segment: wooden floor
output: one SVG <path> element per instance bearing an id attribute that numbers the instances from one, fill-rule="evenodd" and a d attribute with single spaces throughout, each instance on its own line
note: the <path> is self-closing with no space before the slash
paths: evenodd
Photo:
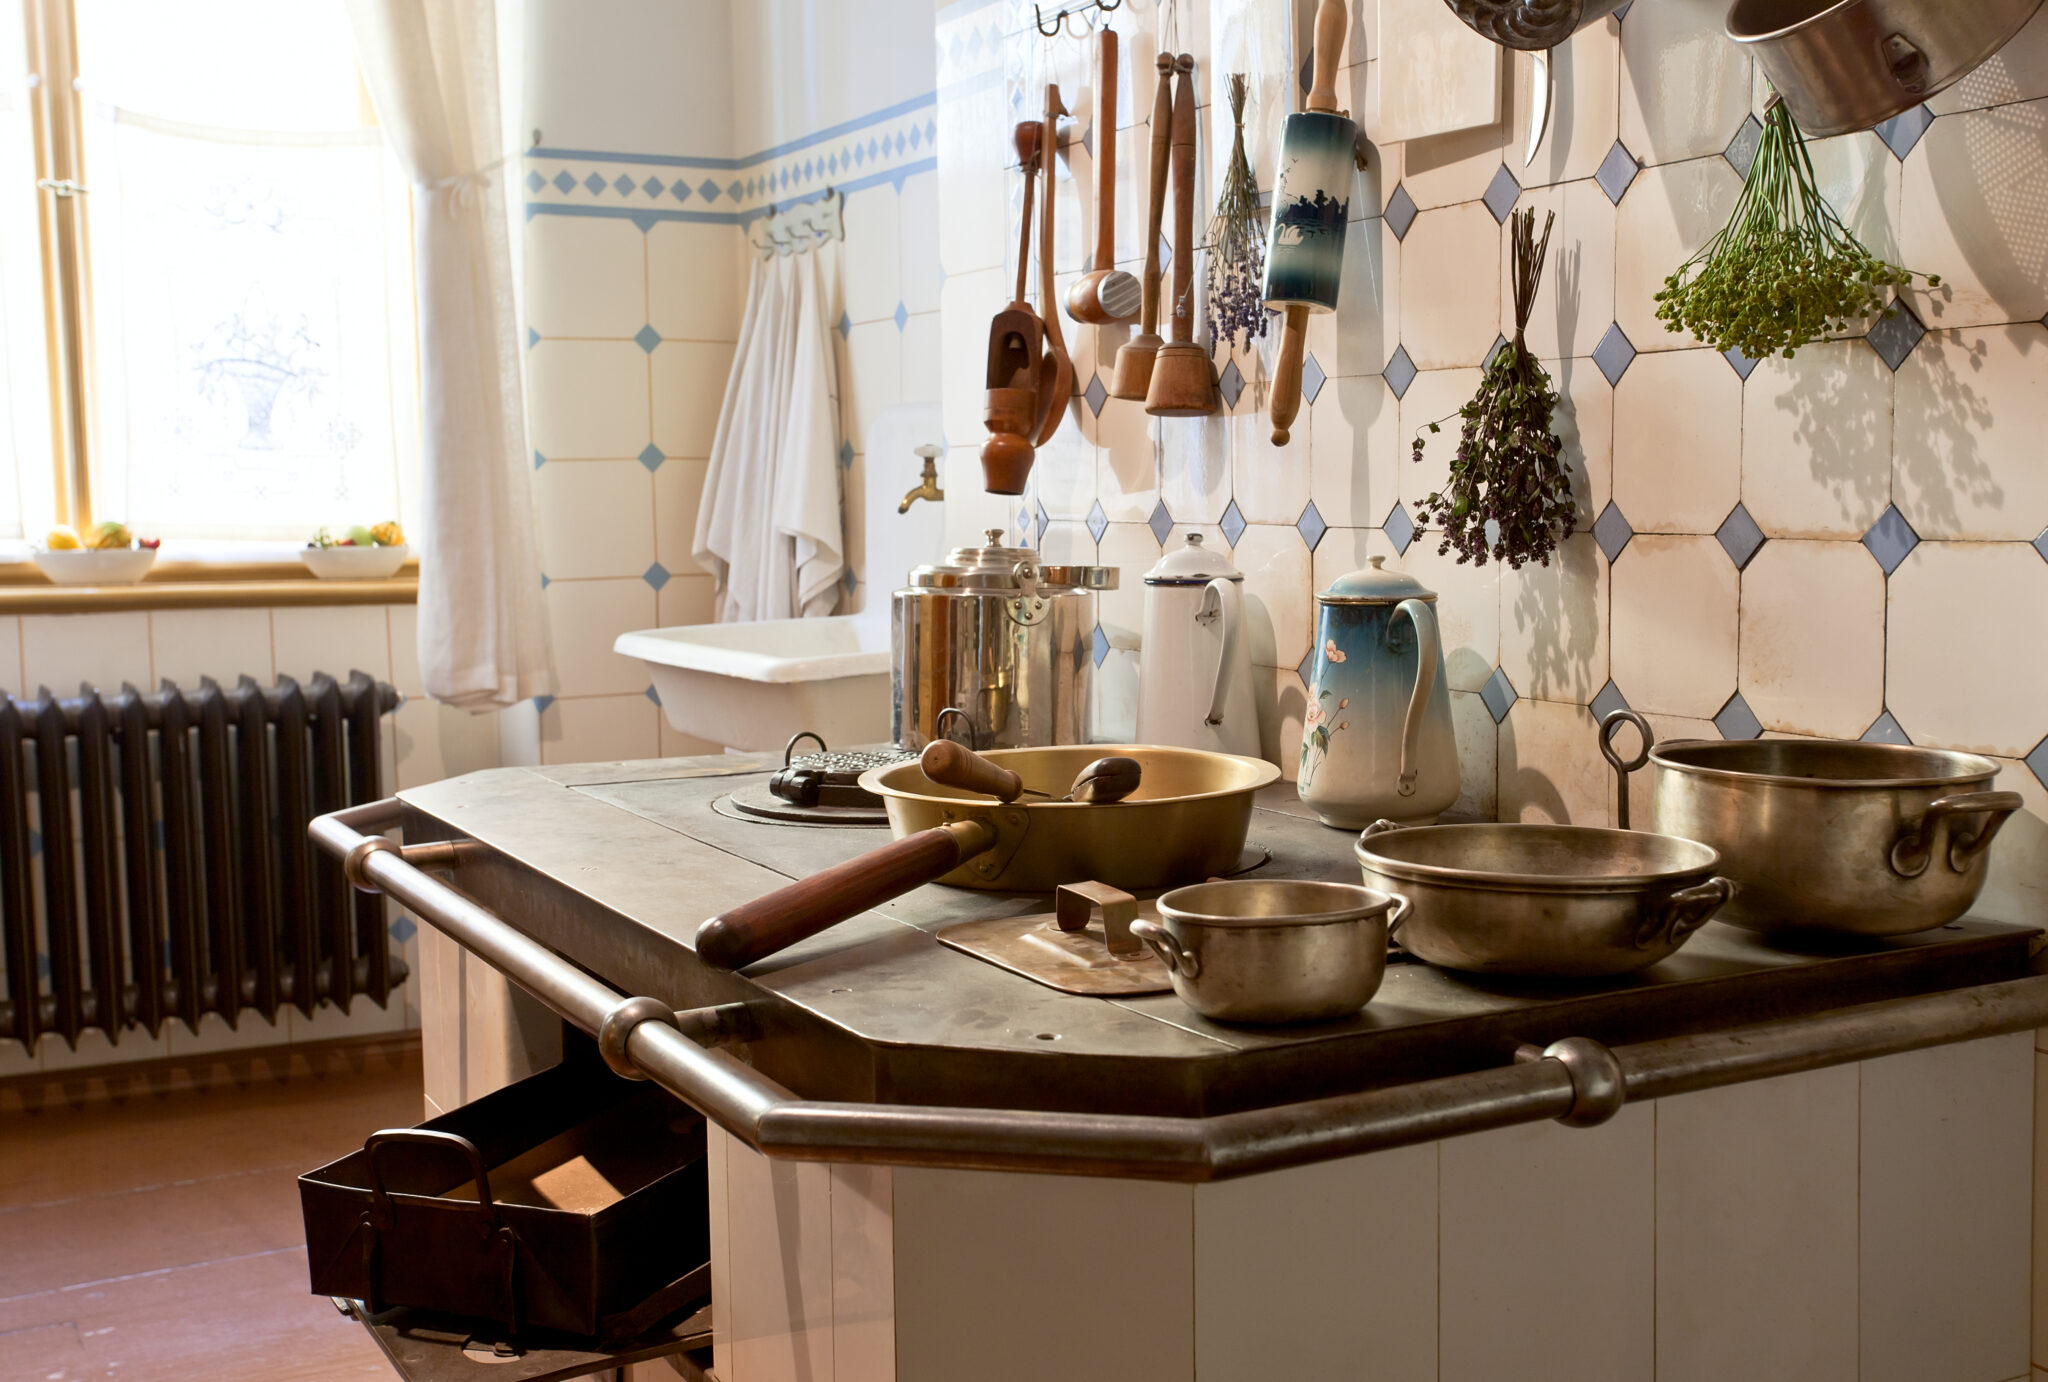
<path id="1" fill-rule="evenodd" d="M 129 1382 L 259 1382 L 394 1376 L 361 1327 L 340 1317 L 327 1300 L 310 1295 L 295 1177 L 359 1145 L 372 1129 L 418 1122 L 423 1114 L 418 1048 L 395 1045 L 240 1055 L 217 1062 L 201 1089 L 180 1078 L 125 1084 L 125 1097 L 85 1101 L 49 1085 L 0 1101 L 0 1382 L 59 1382 L 111 1378 Z"/>

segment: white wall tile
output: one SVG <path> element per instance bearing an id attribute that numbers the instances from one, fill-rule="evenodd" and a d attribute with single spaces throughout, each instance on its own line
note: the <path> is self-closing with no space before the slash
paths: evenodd
<path id="1" fill-rule="evenodd" d="M 656 626 L 655 591 L 644 581 L 636 578 L 620 580 L 554 581 L 542 594 L 548 614 L 562 696 L 595 695 L 642 691 L 649 681 L 643 664 L 611 651 L 618 634 Z"/>
<path id="2" fill-rule="evenodd" d="M 1403 459 L 1398 462 L 1398 495 L 1412 521 L 1420 522 L 1421 502 L 1430 494 L 1441 492 L 1448 485 L 1451 461 L 1457 450 L 1461 423 L 1457 415 L 1478 390 L 1483 375 L 1478 368 L 1427 371 L 1417 374 L 1399 403 L 1399 438 Z M 1410 449 L 1418 435 L 1426 442 L 1420 463 L 1412 462 Z M 1443 430 L 1432 434 L 1426 430 L 1433 422 Z M 1385 520 L 1385 511 L 1372 517 L 1374 524 Z"/>
<path id="3" fill-rule="evenodd" d="M 346 681 L 351 671 L 359 669 L 380 680 L 389 680 L 392 672 L 389 629 L 386 608 L 381 606 L 284 607 L 273 612 L 272 625 L 276 672 L 308 683 L 315 672 L 324 671 L 339 681 Z"/>
<path id="4" fill-rule="evenodd" d="M 859 191 L 848 198 L 844 214 L 845 234 L 842 251 L 844 309 L 855 324 L 888 321 L 901 300 L 901 234 L 899 224 L 899 197 L 893 185 L 884 184 Z"/>
<path id="5" fill-rule="evenodd" d="M 1614 390 L 1590 359 L 1543 360 L 1559 399 L 1551 424 L 1561 443 L 1563 458 L 1570 472 L 1577 510 L 1576 528 L 1587 531 L 1612 497 L 1615 449 L 1614 432 Z"/>
<path id="6" fill-rule="evenodd" d="M 1618 134 L 1620 51 L 1618 26 L 1596 22 L 1550 51 L 1553 85 L 1550 127 L 1530 164 L 1519 164 L 1519 158 L 1510 158 L 1515 176 L 1526 188 L 1590 179 L 1606 156 Z M 1510 54 L 1513 119 L 1507 149 L 1515 155 L 1527 150 L 1534 88 L 1533 54 Z"/>
<path id="7" fill-rule="evenodd" d="M 943 275 L 940 265 L 939 177 L 935 171 L 911 176 L 903 181 L 898 206 L 899 296 L 911 314 L 938 311 Z"/>
<path id="8" fill-rule="evenodd" d="M 1758 362 L 1741 394 L 1742 502 L 1763 533 L 1773 537 L 1861 539 L 1891 500 L 1891 458 L 1893 450 L 1893 377 L 1881 358 L 1861 340 L 1809 343 L 1790 360 L 1777 357 Z M 1926 445 L 1917 430 L 1907 449 L 1916 459 Z"/>
<path id="9" fill-rule="evenodd" d="M 1491 562 L 1484 566 L 1460 561 L 1456 552 L 1438 554 L 1442 536 L 1433 530 L 1419 534 L 1397 565 L 1437 593 L 1436 611 L 1447 680 L 1452 690 L 1476 692 L 1486 683 L 1500 660 L 1501 565 Z"/>
<path id="10" fill-rule="evenodd" d="M 1531 188 L 1523 193 L 1517 208 L 1533 211 L 1533 233 L 1540 243 L 1549 227 L 1549 245 L 1526 333 L 1526 344 L 1535 355 L 1546 360 L 1567 356 L 1589 356 L 1614 319 L 1615 206 L 1589 177 L 1557 187 Z M 1515 322 L 1512 234 L 1500 235 L 1499 334 L 1513 338 Z"/>
<path id="11" fill-rule="evenodd" d="M 1712 350 L 1683 350 L 1639 355 L 1614 388 L 1614 501 L 1636 532 L 1709 534 L 1717 529 L 1740 498 L 1744 403 L 1742 381 L 1725 359 Z M 1685 399 L 1685 407 L 1673 408 L 1673 399 Z"/>
<path id="12" fill-rule="evenodd" d="M 1194 1196 L 1195 1377 L 1201 1378 L 1372 1378 L 1376 1382 L 1437 1382 L 1437 1145 L 1424 1145 L 1197 1187 Z"/>
<path id="13" fill-rule="evenodd" d="M 1858 738 L 1884 709 L 1884 625 L 1885 583 L 1882 571 L 1859 543 L 1771 540 L 1759 550 L 1741 577 L 1740 686 L 1745 701 L 1766 729 L 1848 739 Z M 1633 545 L 1622 562 L 1633 560 Z"/>
<path id="14" fill-rule="evenodd" d="M 1405 458 L 1398 423 L 1398 401 L 1379 374 L 1328 379 L 1310 411 L 1311 494 L 1325 523 L 1331 526 L 1357 526 L 1381 522 L 1398 496 L 1399 465 Z"/>
<path id="15" fill-rule="evenodd" d="M 647 238 L 631 221 L 577 216 L 540 215 L 525 224 L 526 313 L 529 326 L 544 336 L 628 339 L 648 323 Z"/>
<path id="16" fill-rule="evenodd" d="M 1711 719 L 1733 695 L 1737 684 L 1738 572 L 1718 541 L 1711 537 L 1638 534 L 1617 558 L 1611 572 L 1612 677 L 1633 708 Z"/>
<path id="17" fill-rule="evenodd" d="M 72 615 L 24 615 L 20 621 L 21 674 L 20 694 L 31 697 L 38 687 L 46 686 L 59 696 L 75 695 L 83 682 L 115 693 L 127 681 L 146 691 L 155 688 L 150 655 L 149 614 L 139 611 L 116 613 Z"/>
<path id="18" fill-rule="evenodd" d="M 1657 318 L 1655 294 L 1663 289 L 1665 280 L 1726 224 L 1741 188 L 1741 180 L 1718 151 L 1712 156 L 1666 166 L 1643 168 L 1617 209 L 1614 296 L 1616 320 L 1639 352 L 1697 347 L 1690 333 L 1670 333 Z M 1643 15 L 1665 14 L 1679 7 L 1666 4 Z M 1731 47 L 1717 32 L 1713 43 L 1723 49 Z M 1731 124 L 1723 143 L 1735 133 L 1735 124 Z"/>
<path id="19" fill-rule="evenodd" d="M 1261 743 L 1260 756 L 1282 768 L 1282 781 L 1295 782 L 1299 766 L 1307 701 L 1307 690 L 1297 670 L 1254 668 L 1255 699 L 1260 717 Z"/>
<path id="20" fill-rule="evenodd" d="M 942 397 L 942 379 L 943 373 L 941 315 L 936 311 L 909 314 L 901 338 L 901 397 L 904 402 L 938 402 Z"/>
<path id="21" fill-rule="evenodd" d="M 2033 1196 L 2034 1054 L 2031 1033 L 2024 1032 L 1867 1061 L 1861 1066 L 1860 1221 L 1860 1382 L 1957 1382 L 2014 1376 L 2028 1361 L 2031 1222 L 2017 1209 Z"/>
<path id="22" fill-rule="evenodd" d="M 1964 111 L 2048 96 L 2048 18 L 2038 12 L 2005 46 L 1953 86 L 1929 99 L 1928 106 L 1936 115 L 1948 115 Z"/>
<path id="23" fill-rule="evenodd" d="M 1842 1066 L 1686 1095 L 1657 1104 L 1657 1378 L 1663 1382 L 1854 1382 L 1858 1374 L 1858 1068 Z"/>
<path id="24" fill-rule="evenodd" d="M 1453 690 L 1450 699 L 1460 767 L 1460 796 L 1446 814 L 1446 819 L 1492 821 L 1498 817 L 1498 727 L 1478 694 Z"/>
<path id="25" fill-rule="evenodd" d="M 1611 773 L 1597 748 L 1597 722 L 1587 706 L 1522 698 L 1500 725 L 1498 740 L 1498 811 L 1500 820 L 1602 826 L 1610 824 Z"/>
<path id="26" fill-rule="evenodd" d="M 549 462 L 533 475 L 534 501 L 541 570 L 551 579 L 640 576 L 655 560 L 655 477 L 637 460 Z"/>
<path id="27" fill-rule="evenodd" d="M 1252 524 L 1243 531 L 1231 556 L 1245 577 L 1247 629 L 1253 665 L 1294 669 L 1309 651 L 1313 605 L 1311 554 L 1300 534 L 1291 526 Z"/>
<path id="28" fill-rule="evenodd" d="M 1887 703 L 1914 742 L 2018 757 L 2030 753 L 2048 732 L 2048 705 L 2040 691 L 2048 682 L 2048 564 L 2027 544 L 1921 542 L 1893 574 L 1890 582 L 1887 633 Z M 1969 695 L 1957 695 L 1958 668 L 1969 668 Z"/>
<path id="29" fill-rule="evenodd" d="M 476 771 L 500 766 L 497 727 L 494 714 L 478 714 L 415 697 L 399 707 L 389 723 L 396 750 L 396 787 L 401 790 Z"/>
<path id="30" fill-rule="evenodd" d="M 667 460 L 654 472 L 655 559 L 672 574 L 693 574 L 703 570 L 691 556 L 703 490 L 708 470 L 708 461 L 684 458 Z"/>
<path id="31" fill-rule="evenodd" d="M 2041 438 L 2048 433 L 2048 391 L 2040 386 L 2048 365 L 2048 329 L 2032 324 L 1930 333 L 1900 368 L 1897 378 L 1896 442 L 1892 476 L 1895 503 L 1921 537 L 2034 540 L 2048 525 L 2048 478 L 2039 462 Z"/>
<path id="32" fill-rule="evenodd" d="M 1441 1376 L 1447 1379 L 1515 1378 L 1517 1382 L 1640 1382 L 1655 1375 L 1655 1112 L 1637 1104 L 1595 1129 L 1570 1129 L 1549 1121 L 1445 1140 L 1441 1145 Z"/>
<path id="33" fill-rule="evenodd" d="M 267 687 L 273 679 L 272 611 L 261 609 L 154 610 L 149 616 L 152 667 L 157 678 L 173 680 L 182 686 L 196 689 L 202 676 L 210 676 L 230 687 L 245 673 Z M 298 611 L 286 609 L 275 612 L 281 619 Z"/>
<path id="34" fill-rule="evenodd" d="M 663 221 L 653 226 L 645 235 L 648 321 L 660 335 L 671 340 L 713 341 L 736 340 L 741 322 L 747 280 L 731 270 L 736 232 L 732 227 Z M 638 327 L 626 332 L 610 333 L 630 336 Z"/>
<path id="35" fill-rule="evenodd" d="M 1347 228 L 1338 311 L 1310 316 L 1306 339 L 1307 351 L 1328 377 L 1339 378 L 1379 373 L 1395 349 L 1401 318 L 1402 243 L 1378 216 L 1351 223 Z M 1263 359 L 1275 360 L 1280 331 L 1275 324 L 1261 345 Z"/>
<path id="36" fill-rule="evenodd" d="M 1581 531 L 1565 539 L 1547 566 L 1531 564 L 1501 574 L 1501 664 L 1519 695 L 1590 702 L 1609 677 L 1609 574 L 1607 561 L 1588 531 Z"/>
<path id="37" fill-rule="evenodd" d="M 1620 139 L 1642 163 L 1661 164 L 1720 152 L 1733 139 L 1750 108 L 1750 60 L 1746 51 L 1725 38 L 1724 9 L 1716 0 L 1669 0 L 1629 14 L 1635 22 L 1621 24 Z"/>
<path id="38" fill-rule="evenodd" d="M 647 357 L 652 379 L 652 443 L 668 457 L 708 458 L 715 433 L 725 385 L 732 366 L 732 345 L 666 341 Z M 595 454 L 637 456 L 646 443 L 644 435 L 630 450 Z"/>
<path id="39" fill-rule="evenodd" d="M 388 632 L 392 670 L 391 681 L 403 696 L 416 697 L 423 694 L 423 680 L 418 657 L 418 613 L 416 604 L 400 604 L 387 607 Z"/>
<path id="40" fill-rule="evenodd" d="M 949 263 L 948 273 L 941 290 L 941 339 L 953 345 L 942 353 L 940 378 L 943 428 L 950 446 L 978 448 L 987 434 L 984 415 L 987 358 L 986 345 L 991 318 L 1011 300 L 1013 282 L 997 267 L 967 273 Z"/>
<path id="41" fill-rule="evenodd" d="M 897 1347 L 899 1382 L 1039 1382 L 1055 1376 L 1079 1382 L 1186 1382 L 1194 1372 L 1194 1196 L 1188 1185 L 899 1167 L 894 1176 Z M 1044 1313 L 1016 1308 L 1024 1291 L 1060 1322 L 1046 1329 Z"/>
<path id="42" fill-rule="evenodd" d="M 549 458 L 625 458 L 637 456 L 647 444 L 650 432 L 649 355 L 631 340 L 597 341 L 544 339 L 527 351 L 529 438 L 534 449 Z M 671 344 L 657 349 L 675 351 L 687 348 Z M 723 368 L 717 374 L 722 386 Z"/>
<path id="43" fill-rule="evenodd" d="M 1468 202 L 1418 214 L 1402 242 L 1400 341 L 1419 370 L 1440 370 L 1483 365 L 1500 332 L 1501 288 L 1497 267 L 1503 230 L 1483 202 Z"/>
<path id="44" fill-rule="evenodd" d="M 627 761 L 660 757 L 659 708 L 652 700 L 643 694 L 576 697 L 555 700 L 541 715 L 541 749 L 545 764 Z"/>
<path id="45" fill-rule="evenodd" d="M 2008 818 L 1991 852 L 1984 890 L 1971 910 L 1976 914 L 2000 920 L 2022 919 L 2048 913 L 2048 788 L 2022 763 L 2011 760 L 1995 760 L 2002 770 L 1992 785 L 1997 789 L 2018 791 L 2026 802 L 2024 809 Z"/>
<path id="46" fill-rule="evenodd" d="M 1229 419 L 1218 414 L 1191 418 L 1158 418 L 1155 423 L 1159 443 L 1161 497 L 1175 523 L 1214 524 L 1220 520 L 1230 501 L 1231 449 Z"/>
<path id="47" fill-rule="evenodd" d="M 1937 118 L 1913 150 L 1904 169 L 1899 237 L 1903 265 L 1942 277 L 1942 286 L 1931 289 L 1918 279 L 1910 291 L 1914 308 L 1930 326 L 1954 327 L 2039 319 L 2048 309 L 2048 245 L 2032 232 L 2025 198 L 2048 177 L 2048 101 L 2037 100 Z"/>
<path id="48" fill-rule="evenodd" d="M 1292 525 L 1300 518 L 1309 501 L 1311 486 L 1312 426 L 1297 424 L 1291 429 L 1287 446 L 1276 448 L 1271 442 L 1272 424 L 1264 411 L 1254 405 L 1251 389 L 1240 398 L 1239 410 L 1229 418 L 1233 450 L 1233 493 L 1242 516 L 1249 522 Z"/>

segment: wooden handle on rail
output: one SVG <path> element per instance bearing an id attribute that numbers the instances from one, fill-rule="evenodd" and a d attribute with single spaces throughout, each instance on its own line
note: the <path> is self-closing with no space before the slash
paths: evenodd
<path id="1" fill-rule="evenodd" d="M 1175 225 L 1173 269 L 1172 344 L 1191 344 L 1193 340 L 1192 274 L 1195 255 L 1194 232 L 1194 200 L 1197 121 L 1192 75 L 1194 60 L 1190 54 L 1181 54 L 1176 61 L 1177 80 L 1171 116 L 1171 145 L 1175 211 Z"/>
<path id="2" fill-rule="evenodd" d="M 1346 0 L 1320 0 L 1315 23 L 1312 83 L 1305 102 L 1305 110 L 1331 112 L 1338 110 L 1336 80 L 1346 45 L 1348 21 Z"/>
<path id="3" fill-rule="evenodd" d="M 1151 154 L 1149 208 L 1149 232 L 1145 260 L 1141 322 L 1142 335 L 1157 335 L 1162 272 L 1159 251 L 1163 233 L 1164 206 L 1168 180 L 1172 134 L 1174 58 L 1163 51 L 1157 56 L 1158 83 L 1151 119 Z"/>
<path id="4" fill-rule="evenodd" d="M 738 969 L 776 953 L 865 910 L 940 878 L 995 845 L 995 828 L 980 820 L 961 820 L 911 834 L 840 865 L 812 875 L 704 921 L 695 934 L 695 949 L 700 960 L 722 969 Z"/>
<path id="5" fill-rule="evenodd" d="M 1305 306 L 1291 306 L 1286 309 L 1282 340 L 1272 379 L 1270 399 L 1271 441 L 1275 447 L 1284 447 L 1288 443 L 1292 425 L 1299 411 L 1306 328 L 1309 312 Z"/>
<path id="6" fill-rule="evenodd" d="M 1116 131 L 1118 79 L 1117 71 L 1118 41 L 1115 30 L 1104 28 L 1100 33 L 1098 63 L 1098 102 L 1094 133 L 1097 180 L 1096 199 L 1098 222 L 1098 238 L 1093 268 L 1098 271 L 1111 271 L 1115 265 Z"/>
<path id="7" fill-rule="evenodd" d="M 921 767 L 928 779 L 941 785 L 992 796 L 1006 803 L 1014 800 L 1025 791 L 1020 775 L 1003 767 L 951 740 L 934 740 L 926 746 L 921 755 Z"/>

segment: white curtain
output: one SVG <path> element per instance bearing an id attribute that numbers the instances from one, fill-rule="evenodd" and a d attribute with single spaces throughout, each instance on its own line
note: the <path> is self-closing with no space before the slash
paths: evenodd
<path id="1" fill-rule="evenodd" d="M 845 570 L 841 474 L 837 461 L 833 364 L 828 334 L 833 284 L 820 248 L 769 257 L 754 266 L 739 340 L 716 431 L 693 543 L 693 557 L 715 576 L 717 617 L 721 622 L 823 616 L 837 609 Z"/>
<path id="2" fill-rule="evenodd" d="M 423 521 L 416 524 L 423 548 L 419 603 L 419 653 L 424 689 L 437 700 L 476 711 L 507 706 L 555 690 L 551 654 L 540 591 L 525 424 L 513 255 L 506 200 L 508 142 L 501 99 L 499 19 L 495 0 L 348 0 L 359 56 L 381 125 L 414 186 L 414 230 L 422 385 Z"/>

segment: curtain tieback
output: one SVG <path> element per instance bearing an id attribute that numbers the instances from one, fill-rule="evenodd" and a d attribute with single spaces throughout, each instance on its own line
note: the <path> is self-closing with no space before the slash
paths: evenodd
<path id="1" fill-rule="evenodd" d="M 449 196 L 445 203 L 447 214 L 452 218 L 462 211 L 474 208 L 477 204 L 480 191 L 492 185 L 490 174 L 503 167 L 509 159 L 508 155 L 476 169 L 429 181 L 422 185 L 432 190 L 448 192 Z"/>

